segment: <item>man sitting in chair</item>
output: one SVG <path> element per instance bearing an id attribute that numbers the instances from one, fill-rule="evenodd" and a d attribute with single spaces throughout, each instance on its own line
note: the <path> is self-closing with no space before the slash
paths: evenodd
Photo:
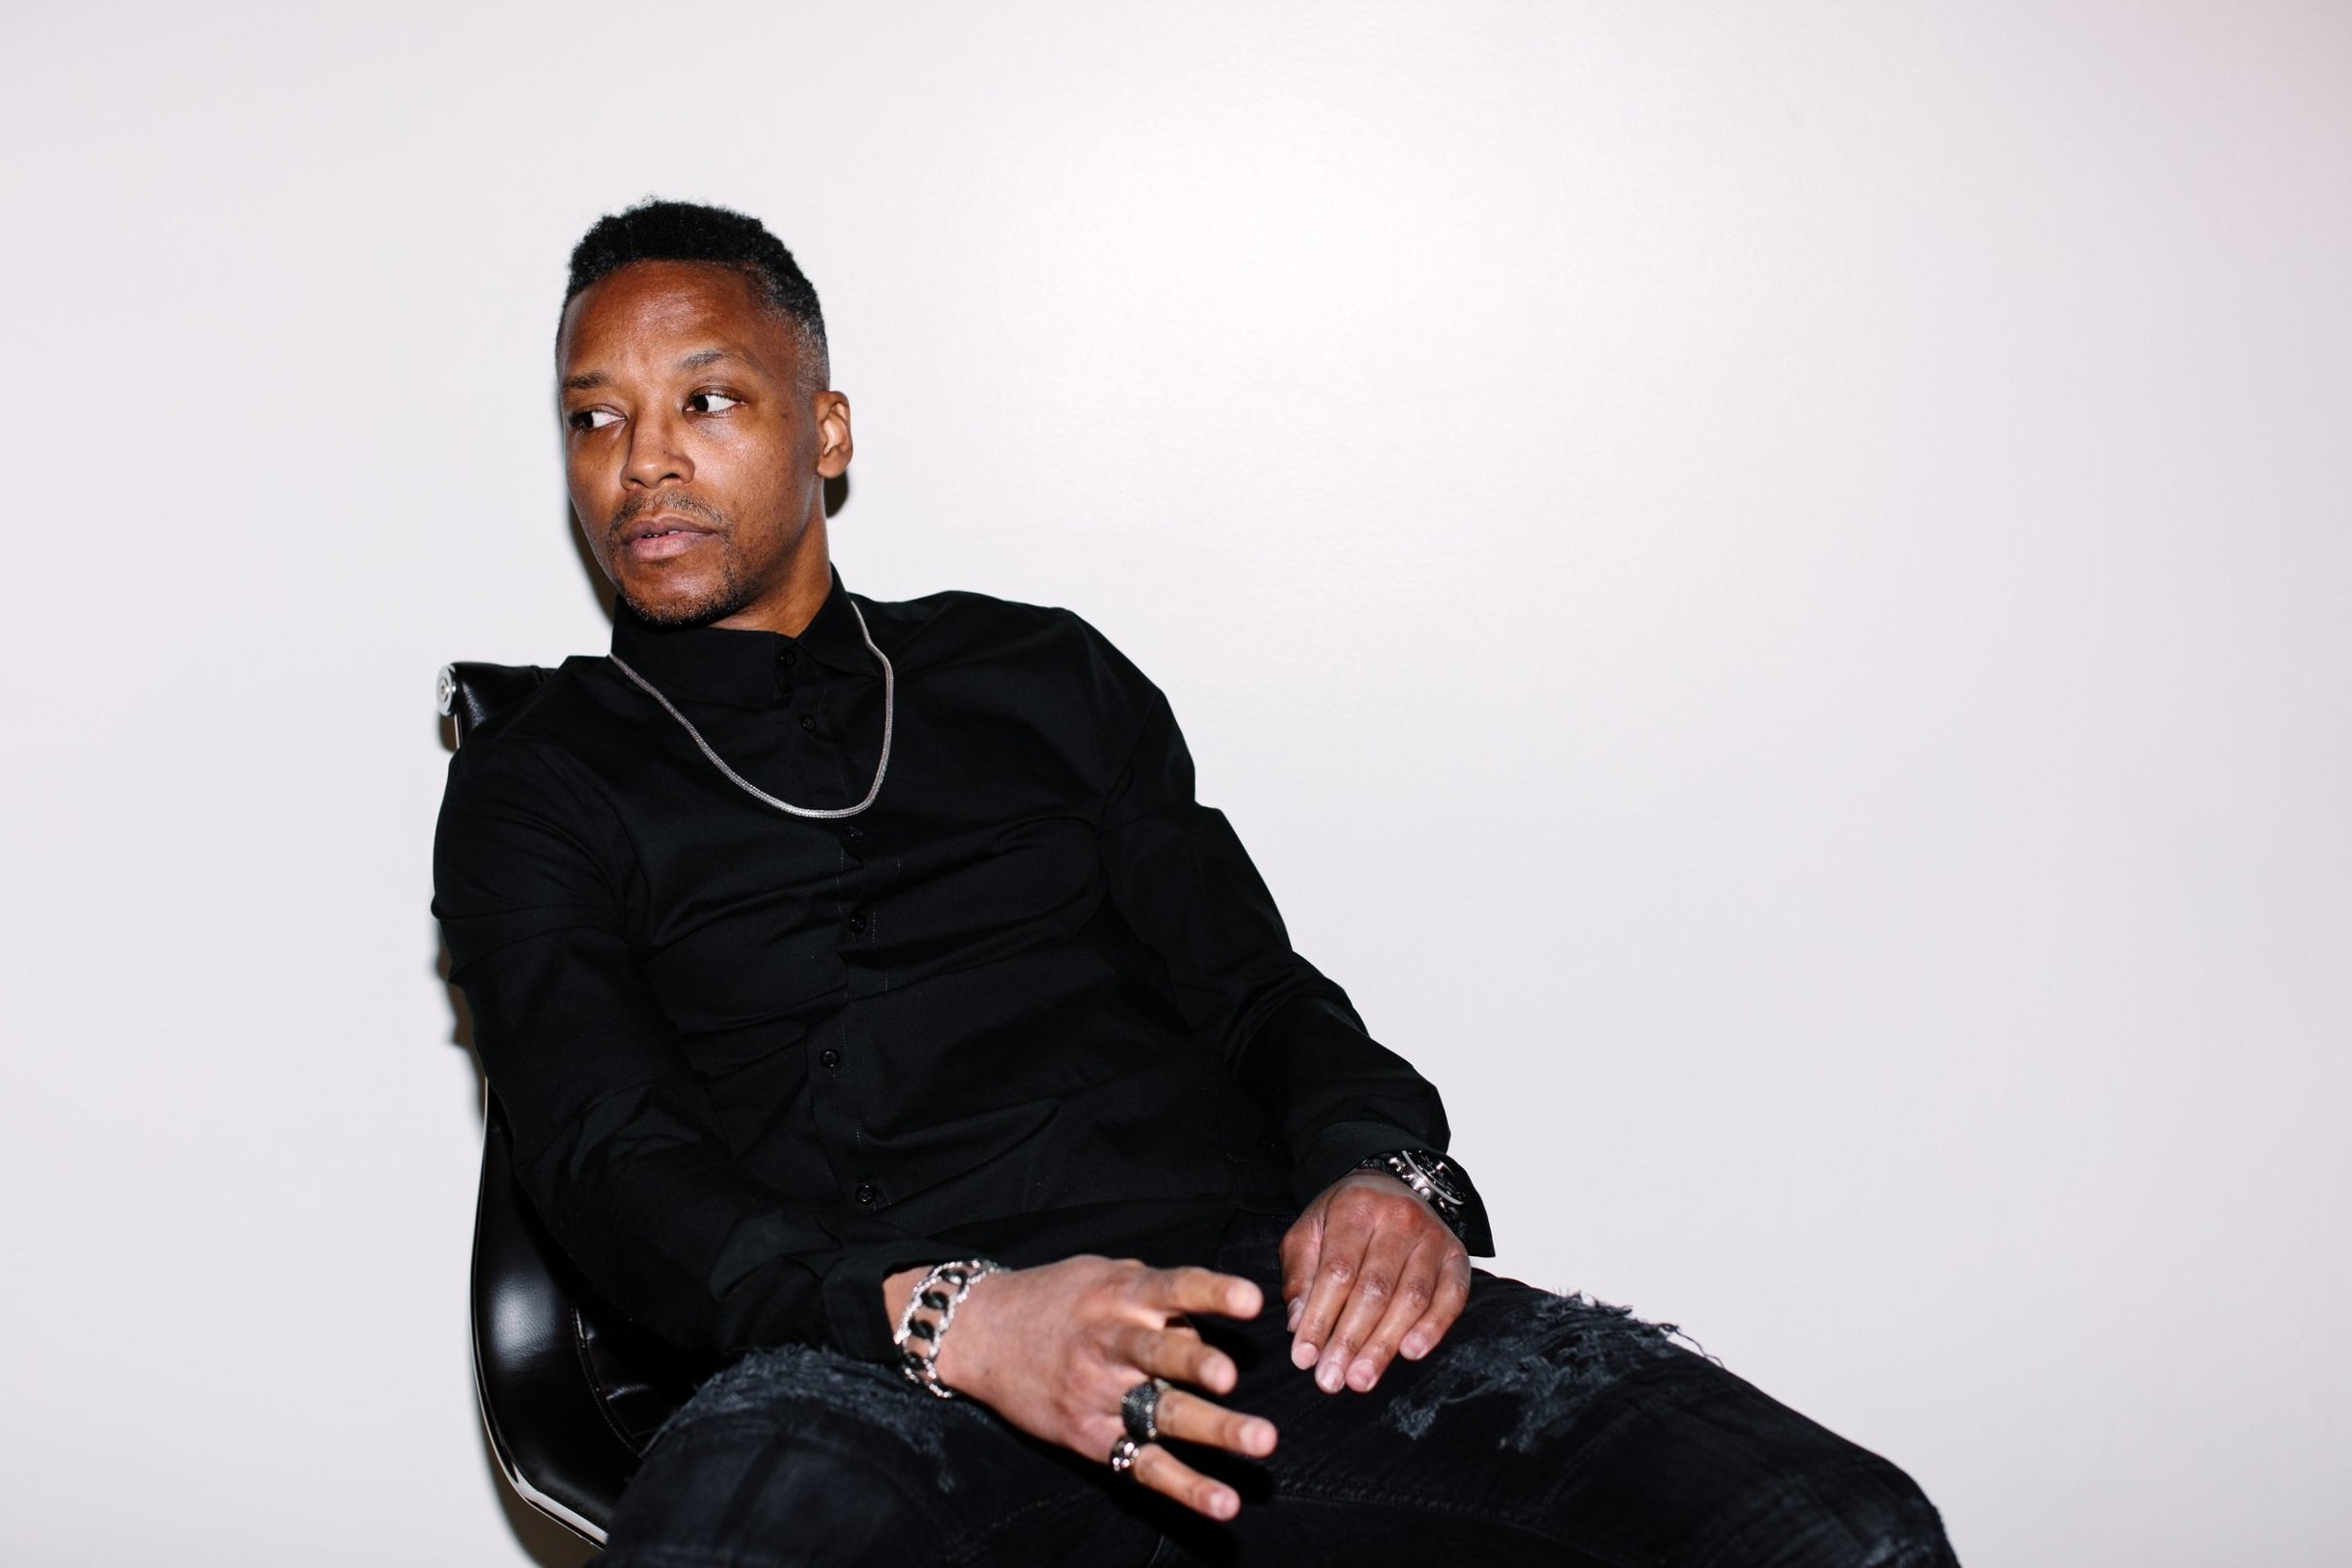
<path id="1" fill-rule="evenodd" d="M 665 1336 L 735 1358 L 664 1429 L 621 1504 L 605 1561 L 619 1568 L 695 1564 L 1237 1561 L 1251 1563 L 1941 1564 L 1952 1560 L 1933 1509 L 1906 1476 L 1621 1311 L 1471 1270 L 1492 1243 L 1435 1088 L 1368 1034 L 1341 990 L 1292 950 L 1269 894 L 1222 815 L 1194 801 L 1190 758 L 1163 695 L 1077 615 L 959 592 L 887 603 L 853 596 L 829 566 L 825 489 L 852 461 L 851 406 L 832 386 L 819 300 L 785 247 L 755 220 L 720 209 L 653 202 L 597 223 L 574 251 L 555 355 L 570 496 L 591 550 L 620 598 L 608 657 L 570 658 L 532 698 L 484 724 L 453 761 L 436 846 L 436 907 L 528 1196 L 584 1274 L 621 1308 Z"/>

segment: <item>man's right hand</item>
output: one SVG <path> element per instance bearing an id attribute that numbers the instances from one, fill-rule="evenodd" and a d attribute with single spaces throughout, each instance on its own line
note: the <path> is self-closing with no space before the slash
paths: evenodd
<path id="1" fill-rule="evenodd" d="M 1176 1385 L 1159 1402 L 1156 1424 L 1164 1436 L 1258 1458 L 1272 1452 L 1277 1437 L 1272 1421 L 1228 1411 L 1193 1389 L 1221 1395 L 1231 1391 L 1239 1375 L 1230 1358 L 1205 1343 L 1182 1318 L 1205 1314 L 1249 1319 L 1263 1308 L 1262 1292 L 1248 1280 L 1198 1268 L 1152 1269 L 1138 1262 L 1083 1255 L 1037 1268 L 999 1272 L 975 1282 L 941 1343 L 936 1369 L 944 1385 L 988 1406 L 1020 1429 L 1104 1465 L 1124 1435 L 1120 1401 L 1136 1384 L 1157 1376 Z M 1131 1473 L 1136 1480 L 1214 1519 L 1231 1519 L 1241 1506 L 1238 1493 L 1196 1471 L 1156 1442 L 1142 1446 Z M 910 1270 L 885 1280 L 885 1299 L 893 1323 L 923 1270 Z"/>

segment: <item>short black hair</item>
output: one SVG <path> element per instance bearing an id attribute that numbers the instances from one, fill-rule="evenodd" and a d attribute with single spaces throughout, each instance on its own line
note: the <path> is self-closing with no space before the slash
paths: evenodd
<path id="1" fill-rule="evenodd" d="M 589 286 L 630 264 L 648 261 L 707 263 L 730 266 L 745 273 L 770 307 L 797 324 L 803 338 L 807 372 L 819 390 L 829 385 L 829 359 L 825 324 L 817 294 L 787 247 L 756 218 L 723 207 L 650 199 L 618 213 L 604 216 L 589 229 L 572 252 L 565 308 Z"/>

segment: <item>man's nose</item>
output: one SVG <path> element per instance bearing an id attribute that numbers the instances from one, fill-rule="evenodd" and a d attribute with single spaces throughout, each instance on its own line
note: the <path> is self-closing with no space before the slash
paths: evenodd
<path id="1" fill-rule="evenodd" d="M 625 483 L 654 489 L 667 483 L 691 481 L 694 471 L 691 460 L 685 449 L 683 423 L 670 413 L 637 417 L 631 424 L 623 476 Z"/>

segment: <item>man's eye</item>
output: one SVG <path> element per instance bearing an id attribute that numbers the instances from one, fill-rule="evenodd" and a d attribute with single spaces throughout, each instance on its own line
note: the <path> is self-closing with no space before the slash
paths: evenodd
<path id="1" fill-rule="evenodd" d="M 686 401 L 687 410 L 702 413 L 715 413 L 739 406 L 740 400 L 719 392 L 706 391 L 693 394 Z"/>
<path id="2" fill-rule="evenodd" d="M 608 409 L 590 408 L 575 411 L 569 416 L 568 423 L 575 430 L 588 431 L 600 429 L 618 421 L 620 416 Z"/>

